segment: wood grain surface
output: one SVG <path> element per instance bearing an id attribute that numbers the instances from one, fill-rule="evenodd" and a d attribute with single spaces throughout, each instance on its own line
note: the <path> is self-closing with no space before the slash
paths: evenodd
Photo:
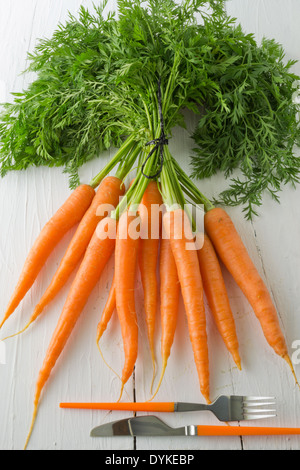
<path id="1" fill-rule="evenodd" d="M 113 401 L 118 398 L 120 383 L 118 377 L 103 363 L 96 345 L 96 327 L 108 295 L 114 264 L 110 262 L 82 315 L 45 389 L 29 448 L 33 450 L 143 450 L 194 450 L 300 450 L 299 437 L 172 438 L 124 438 L 90 439 L 90 430 L 96 425 L 127 417 L 131 413 L 117 412 L 59 410 L 59 401 Z M 287 186 L 282 193 L 280 206 L 266 196 L 258 218 L 251 222 L 245 221 L 240 207 L 228 210 L 255 264 L 265 280 L 273 296 L 290 351 L 294 356 L 296 372 L 300 379 L 299 350 L 300 329 L 300 187 L 295 190 Z M 271 351 L 262 334 L 257 320 L 247 302 L 225 269 L 224 273 L 237 326 L 243 370 L 238 371 L 221 340 L 208 310 L 208 332 L 211 369 L 211 384 L 212 396 L 223 394 L 270 395 L 277 397 L 277 418 L 260 421 L 259 425 L 300 426 L 300 393 L 286 364 Z M 67 178 L 60 169 L 39 168 L 10 174 L 0 181 L 0 305 L 3 314 L 9 300 L 28 251 L 43 226 L 69 194 Z M 17 450 L 23 447 L 31 419 L 35 381 L 70 285 L 71 279 L 56 300 L 26 333 L 5 343 L 5 364 L 0 364 L 0 450 Z M 65 20 L 70 10 L 75 16 L 80 5 L 91 7 L 93 1 L 65 0 L 9 0 L 0 2 L 0 101 L 10 100 L 10 91 L 21 91 L 33 77 L 20 75 L 26 66 L 26 52 L 32 51 L 38 38 L 51 35 L 58 23 Z M 258 40 L 265 36 L 274 38 L 285 46 L 287 58 L 300 59 L 300 0 L 232 0 L 228 2 L 228 12 L 239 19 L 246 31 L 255 33 Z M 181 300 L 178 328 L 169 364 L 157 401 L 202 401 L 188 335 L 185 314 Z M 149 400 L 152 369 L 143 316 L 142 284 L 138 281 L 136 295 L 140 326 L 140 349 L 134 378 L 127 384 L 123 400 Z M 1 338 L 18 330 L 27 323 L 33 309 L 53 275 L 71 237 L 71 232 L 55 250 L 32 289 L 2 331 Z M 121 372 L 123 361 L 123 348 L 118 322 L 115 316 L 103 338 L 102 347 L 106 360 L 117 373 Z M 177 129 L 170 144 L 173 154 L 187 171 L 192 143 L 186 131 Z M 217 424 L 216 418 L 208 413 L 167 415 L 157 414 L 173 426 L 188 424 Z M 83 182 L 88 182 L 113 154 L 112 150 L 84 166 L 80 173 Z M 220 174 L 197 185 L 211 198 L 228 184 Z M 156 341 L 159 358 L 160 333 L 158 328 Z M 117 1 L 108 1 L 108 8 L 114 9 Z M 300 75 L 300 67 L 298 63 L 293 69 Z"/>

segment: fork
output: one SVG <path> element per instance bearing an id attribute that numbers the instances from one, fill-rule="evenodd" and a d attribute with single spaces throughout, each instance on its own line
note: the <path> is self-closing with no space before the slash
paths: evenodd
<path id="1" fill-rule="evenodd" d="M 270 407 L 275 405 L 275 397 L 233 396 L 224 396 L 224 395 L 217 398 L 215 401 L 210 404 L 177 403 L 176 402 L 174 411 L 178 412 L 187 411 L 210 411 L 221 421 L 227 422 L 268 418 L 276 416 L 276 410 Z"/>
<path id="2" fill-rule="evenodd" d="M 276 410 L 270 407 L 275 406 L 275 397 L 269 397 L 233 396 L 226 396 L 222 395 L 210 404 L 178 402 L 165 402 L 125 403 L 60 403 L 61 408 L 85 409 L 102 410 L 114 410 L 152 412 L 183 412 L 210 411 L 217 417 L 219 421 L 227 422 L 268 418 L 276 416 Z"/>

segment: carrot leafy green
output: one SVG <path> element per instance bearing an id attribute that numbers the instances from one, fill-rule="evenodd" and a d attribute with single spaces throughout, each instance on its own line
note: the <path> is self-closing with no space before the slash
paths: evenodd
<path id="1" fill-rule="evenodd" d="M 261 204 L 263 192 L 269 192 L 277 201 L 283 185 L 299 183 L 300 161 L 294 147 L 300 144 L 299 105 L 295 99 L 299 77 L 292 72 L 294 61 L 286 61 L 282 46 L 272 39 L 264 39 L 259 46 L 252 34 L 246 34 L 236 20 L 226 15 L 226 1 L 206 0 L 183 0 L 180 5 L 173 0 L 119 0 L 117 13 L 106 12 L 106 1 L 91 12 L 81 6 L 78 18 L 70 14 L 65 24 L 60 24 L 50 39 L 41 39 L 29 58 L 29 70 L 37 75 L 25 91 L 13 95 L 13 102 L 4 104 L 0 120 L 0 170 L 2 177 L 10 170 L 22 170 L 32 166 L 61 166 L 68 175 L 71 188 L 79 184 L 78 169 L 87 161 L 100 156 L 103 150 L 113 147 L 119 148 L 129 135 L 142 145 L 158 137 L 160 126 L 157 108 L 157 84 L 160 79 L 161 84 L 166 135 L 171 138 L 175 126 L 186 126 L 183 109 L 197 116 L 197 123 L 192 135 L 194 145 L 190 158 L 192 178 L 200 180 L 221 171 L 228 180 L 228 188 L 220 193 L 216 202 L 227 205 L 242 205 L 247 218 L 252 218 Z"/>

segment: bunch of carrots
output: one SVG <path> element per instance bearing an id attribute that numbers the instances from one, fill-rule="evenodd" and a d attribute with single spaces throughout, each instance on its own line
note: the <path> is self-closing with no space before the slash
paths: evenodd
<path id="1" fill-rule="evenodd" d="M 124 366 L 122 371 L 120 400 L 125 385 L 133 373 L 138 354 L 138 322 L 135 303 L 136 272 L 139 268 L 144 292 L 145 317 L 153 365 L 153 382 L 155 375 L 154 333 L 158 305 L 161 313 L 161 354 L 162 368 L 158 385 L 152 399 L 156 396 L 165 373 L 175 334 L 180 294 L 183 298 L 192 348 L 202 396 L 209 404 L 210 400 L 209 361 L 204 300 L 205 295 L 219 331 L 238 368 L 242 369 L 235 324 L 220 266 L 220 259 L 229 271 L 248 300 L 260 323 L 266 339 L 275 352 L 288 363 L 297 382 L 284 337 L 280 328 L 277 313 L 269 293 L 250 257 L 228 214 L 222 208 L 216 207 L 204 196 L 172 158 L 167 146 L 164 150 L 165 159 L 160 173 L 154 179 L 150 176 L 160 158 L 156 152 L 150 157 L 129 137 L 111 161 L 89 185 L 83 184 L 78 187 L 42 230 L 28 256 L 15 291 L 8 306 L 0 327 L 8 320 L 38 277 L 40 271 L 55 247 L 67 232 L 77 224 L 77 229 L 49 286 L 40 300 L 23 332 L 40 316 L 61 290 L 73 272 L 77 271 L 47 351 L 36 382 L 33 417 L 25 447 L 27 447 L 34 425 L 42 393 L 59 357 L 63 351 L 88 300 L 110 258 L 114 256 L 115 271 L 108 299 L 99 321 L 96 338 L 101 353 L 99 343 L 115 309 L 119 318 L 124 350 Z M 196 204 L 203 205 L 205 233 L 198 233 L 193 217 L 186 209 L 186 198 L 184 193 Z M 137 173 L 126 192 L 124 180 L 131 173 L 135 161 L 138 160 Z M 200 248 L 195 242 L 199 234 L 204 239 Z M 120 165 L 115 176 L 108 175 L 117 164 Z M 157 278 L 157 263 L 161 275 Z M 191 250 L 191 240 L 194 246 Z"/>

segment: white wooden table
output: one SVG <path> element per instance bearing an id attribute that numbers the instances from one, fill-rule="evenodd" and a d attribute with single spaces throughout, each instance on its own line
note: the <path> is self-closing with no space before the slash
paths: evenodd
<path id="1" fill-rule="evenodd" d="M 46 387 L 29 448 L 35 450 L 123 450 L 241 450 L 300 449 L 300 437 L 196 438 L 138 438 L 90 439 L 89 434 L 92 427 L 116 419 L 128 417 L 130 413 L 115 412 L 60 410 L 59 401 L 113 401 L 118 398 L 120 382 L 102 361 L 95 343 L 96 327 L 109 290 L 114 265 L 110 263 L 84 311 Z M 254 314 L 234 282 L 224 270 L 227 285 L 238 331 L 243 370 L 238 371 L 224 346 L 208 313 L 208 331 L 211 366 L 211 383 L 212 397 L 224 394 L 273 395 L 277 398 L 278 417 L 248 424 L 283 426 L 300 426 L 300 393 L 286 364 L 271 351 L 264 338 Z M 300 189 L 286 187 L 281 195 L 281 206 L 266 197 L 259 217 L 251 223 L 245 221 L 240 208 L 228 209 L 258 269 L 264 278 L 274 298 L 290 352 L 294 354 L 296 374 L 300 377 L 299 353 L 300 325 Z M 0 294 L 2 315 L 11 295 L 26 256 L 39 231 L 69 194 L 67 178 L 60 169 L 41 168 L 8 175 L 0 183 L 0 218 L 1 222 L 0 243 Z M 22 449 L 31 419 L 33 395 L 38 372 L 68 291 L 69 283 L 57 299 L 33 327 L 23 335 L 5 343 L 5 364 L 0 364 L 0 450 Z M 32 50 L 38 38 L 51 35 L 59 22 L 66 20 L 68 10 L 75 14 L 80 5 L 91 7 L 92 0 L 7 0 L 0 2 L 0 83 L 1 101 L 10 100 L 9 91 L 20 91 L 31 78 L 19 75 L 26 65 L 26 52 Z M 285 46 L 287 58 L 300 59 L 300 0 L 232 0 L 228 2 L 228 12 L 239 19 L 247 32 L 254 32 L 259 40 L 265 35 L 274 38 Z M 165 377 L 157 401 L 202 401 L 188 336 L 184 310 L 181 303 L 178 329 Z M 20 329 L 24 325 L 55 271 L 71 236 L 70 234 L 58 247 L 43 270 L 39 279 L 2 331 L 1 338 Z M 140 347 L 134 382 L 127 383 L 124 400 L 148 400 L 152 372 L 143 319 L 142 292 L 140 282 L 137 286 L 137 301 L 140 318 Z M 115 316 L 102 341 L 104 355 L 116 371 L 120 373 L 123 362 L 123 347 L 118 323 Z M 188 169 L 187 159 L 192 143 L 184 130 L 178 130 L 171 143 L 174 154 L 183 166 Z M 218 423 L 212 414 L 160 415 L 171 425 Z M 108 153 L 87 165 L 81 171 L 82 180 L 87 183 L 112 154 Z M 201 183 L 202 190 L 210 197 L 227 184 L 222 177 L 218 176 Z M 158 329 L 156 342 L 158 358 L 160 342 Z M 115 8 L 116 0 L 111 0 L 108 8 Z M 293 67 L 299 75 L 300 64 Z"/>

